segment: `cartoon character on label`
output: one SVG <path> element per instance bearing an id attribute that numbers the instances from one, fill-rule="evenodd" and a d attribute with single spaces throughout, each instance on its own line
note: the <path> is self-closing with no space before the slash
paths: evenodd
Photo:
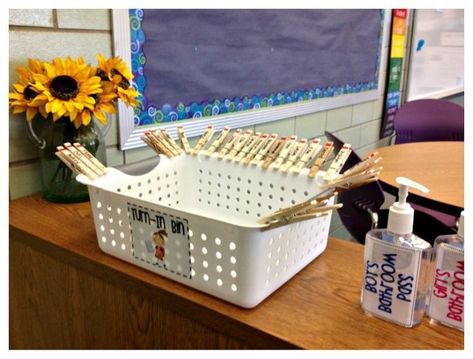
<path id="1" fill-rule="evenodd" d="M 167 239 L 167 234 L 165 230 L 161 229 L 153 234 L 153 240 L 156 246 L 155 249 L 155 257 L 160 260 L 163 260 L 165 255 L 165 243 Z"/>

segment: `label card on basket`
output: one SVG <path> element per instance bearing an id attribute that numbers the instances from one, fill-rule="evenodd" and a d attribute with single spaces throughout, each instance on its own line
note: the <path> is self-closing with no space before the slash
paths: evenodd
<path id="1" fill-rule="evenodd" d="M 188 220 L 183 218 L 178 217 L 133 204 L 128 203 L 128 215 L 130 223 L 133 256 L 140 260 L 186 278 L 191 278 L 190 244 Z"/>

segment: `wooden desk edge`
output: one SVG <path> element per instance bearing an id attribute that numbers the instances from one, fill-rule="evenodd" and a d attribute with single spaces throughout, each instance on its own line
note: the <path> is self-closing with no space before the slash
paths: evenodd
<path id="1" fill-rule="evenodd" d="M 202 304 L 194 302 L 185 297 L 150 284 L 123 271 L 102 264 L 89 258 L 70 251 L 53 243 L 43 240 L 10 224 L 10 240 L 18 241 L 44 254 L 62 262 L 83 270 L 88 274 L 119 287 L 124 287 L 128 290 L 135 290 L 150 300 L 158 303 L 167 309 L 184 316 L 201 324 L 236 338 L 256 348 L 289 349 L 302 349 L 300 346 L 264 332 L 235 319 L 213 310 Z M 122 263 L 129 264 L 120 260 L 116 259 Z"/>

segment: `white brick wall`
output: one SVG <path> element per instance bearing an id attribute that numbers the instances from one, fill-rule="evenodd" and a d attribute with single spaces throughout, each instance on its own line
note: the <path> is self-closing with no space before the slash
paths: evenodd
<path id="1" fill-rule="evenodd" d="M 111 17 L 110 10 L 81 10 L 23 9 L 9 9 L 9 66 L 10 84 L 17 81 L 16 69 L 19 65 L 26 64 L 28 58 L 39 58 L 43 60 L 50 60 L 58 56 L 83 56 L 86 62 L 96 64 L 96 54 L 102 53 L 106 56 L 112 56 L 112 46 Z M 38 150 L 28 137 L 26 131 L 26 121 L 23 115 L 10 115 L 9 122 L 9 152 L 10 198 L 13 199 L 41 191 L 41 183 L 38 158 Z M 117 149 L 118 137 L 117 120 L 114 116 L 112 125 L 106 138 L 107 144 L 107 157 L 110 165 L 123 164 L 124 154 Z M 39 118 L 34 122 L 42 120 Z"/>

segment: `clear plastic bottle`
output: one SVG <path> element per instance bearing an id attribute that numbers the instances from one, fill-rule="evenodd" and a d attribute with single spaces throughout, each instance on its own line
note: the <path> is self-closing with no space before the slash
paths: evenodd
<path id="1" fill-rule="evenodd" d="M 428 309 L 428 315 L 432 321 L 464 331 L 464 308 L 465 304 L 464 297 L 464 213 L 462 212 L 459 223 L 458 233 L 453 235 L 446 235 L 437 237 L 434 244 L 434 252 L 432 260 L 433 265 L 432 278 Z"/>
<path id="2" fill-rule="evenodd" d="M 429 243 L 412 233 L 414 214 L 414 209 L 406 202 L 409 186 L 425 192 L 429 191 L 425 187 L 404 177 L 399 177 L 395 179 L 399 185 L 399 200 L 390 207 L 387 229 L 377 229 L 369 231 L 366 236 L 364 261 L 365 265 L 364 279 L 362 288 L 361 305 L 366 313 L 395 323 L 407 327 L 412 327 L 421 322 L 425 311 L 428 288 L 427 278 L 432 252 L 432 247 Z"/>

